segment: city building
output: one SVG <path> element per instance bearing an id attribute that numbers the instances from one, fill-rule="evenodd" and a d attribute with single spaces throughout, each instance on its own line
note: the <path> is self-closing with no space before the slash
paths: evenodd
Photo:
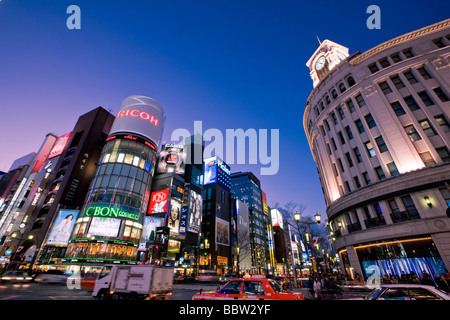
<path id="1" fill-rule="evenodd" d="M 75 222 L 64 259 L 65 263 L 91 265 L 107 263 L 138 263 L 138 248 L 143 227 L 144 219 L 151 207 L 148 203 L 156 162 L 156 155 L 159 145 L 165 120 L 163 108 L 154 100 L 145 96 L 133 95 L 124 100 L 106 139 L 106 145 L 98 149 L 101 153 L 90 184 L 87 189 L 84 203 Z"/>
<path id="2" fill-rule="evenodd" d="M 386 273 L 397 275 L 414 272 L 421 276 L 424 271 L 432 275 L 444 273 L 444 269 L 450 269 L 450 219 L 445 213 L 450 204 L 450 20 L 448 19 L 392 39 L 363 53 L 357 52 L 349 55 L 347 48 L 328 40 L 323 41 L 307 63 L 314 87 L 307 100 L 303 120 L 303 125 L 318 172 L 326 203 L 329 224 L 342 267 L 348 273 L 369 276 L 377 266 L 382 275 Z"/>
<path id="3" fill-rule="evenodd" d="M 230 189 L 231 175 L 230 168 L 218 155 L 210 158 L 204 159 L 204 177 L 202 227 L 202 241 L 200 244 L 200 269 L 216 270 L 219 275 L 231 273 L 232 265 L 232 253 L 231 232 L 233 213 L 231 187 Z"/>
<path id="4" fill-rule="evenodd" d="M 253 271 L 251 272 L 256 274 L 267 273 L 270 267 L 267 262 L 268 253 L 266 251 L 267 247 L 267 231 L 268 217 L 264 212 L 260 181 L 252 172 L 237 172 L 231 174 L 231 188 L 234 198 L 238 199 L 249 206 L 250 227 L 250 232 L 252 251 L 252 259 Z"/>

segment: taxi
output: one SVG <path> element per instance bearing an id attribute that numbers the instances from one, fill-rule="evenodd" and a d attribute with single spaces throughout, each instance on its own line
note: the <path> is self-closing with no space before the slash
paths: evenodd
<path id="1" fill-rule="evenodd" d="M 201 291 L 193 296 L 192 300 L 304 300 L 303 294 L 299 292 L 284 291 L 276 281 L 268 279 L 263 275 L 254 275 L 252 276 L 247 276 L 241 279 L 233 279 L 228 282 L 216 292 L 201 292 Z"/>

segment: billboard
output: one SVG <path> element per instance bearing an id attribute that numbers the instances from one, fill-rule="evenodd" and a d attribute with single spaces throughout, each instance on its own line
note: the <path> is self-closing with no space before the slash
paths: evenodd
<path id="1" fill-rule="evenodd" d="M 179 232 L 180 221 L 181 215 L 181 206 L 182 206 L 181 202 L 174 199 L 171 199 L 170 216 L 169 214 L 168 221 L 168 225 L 171 234 L 178 234 Z"/>
<path id="2" fill-rule="evenodd" d="M 189 207 L 190 184 L 186 184 L 184 185 L 183 194 L 183 199 L 181 211 L 180 221 L 180 225 L 179 234 L 183 236 L 186 232 L 187 220 L 188 215 Z"/>
<path id="3" fill-rule="evenodd" d="M 139 245 L 139 250 L 146 250 L 146 246 L 148 242 L 150 242 L 154 241 L 156 233 L 156 227 L 157 227 L 161 226 L 162 222 L 162 218 L 149 217 L 145 217 L 144 222 L 143 228 Z"/>
<path id="4" fill-rule="evenodd" d="M 121 220 L 119 219 L 111 218 L 97 217 L 93 217 L 90 226 L 88 233 L 94 236 L 115 237 L 117 237 L 119 230 L 121 222 Z"/>
<path id="5" fill-rule="evenodd" d="M 217 166 L 216 157 L 212 157 L 204 160 L 204 185 L 215 183 L 217 182 Z"/>
<path id="6" fill-rule="evenodd" d="M 216 218 L 216 244 L 224 245 L 225 246 L 229 246 L 230 244 L 230 228 L 229 230 L 230 224 L 226 221 L 217 217 Z"/>
<path id="7" fill-rule="evenodd" d="M 275 227 L 279 227 L 282 229 L 284 228 L 283 223 L 283 219 L 282 215 L 280 211 L 276 209 L 271 209 L 271 216 L 272 226 Z"/>
<path id="8" fill-rule="evenodd" d="M 110 136 L 115 134 L 126 133 L 138 134 L 151 140 L 156 146 L 158 148 L 161 138 L 165 120 L 164 111 L 161 105 L 154 100 L 148 97 L 140 95 L 133 95 L 123 100 L 120 111 L 118 113 L 110 131 Z"/>
<path id="9" fill-rule="evenodd" d="M 158 160 L 157 173 L 164 173 L 173 172 L 177 174 L 183 175 L 185 172 L 185 162 L 186 162 L 185 158 L 186 156 L 182 145 L 167 144 L 162 146 L 161 152 L 160 152 Z"/>
<path id="10" fill-rule="evenodd" d="M 56 141 L 52 149 L 49 154 L 48 159 L 61 155 L 61 154 L 63 151 L 69 140 L 71 133 L 71 132 L 59 137 Z"/>
<path id="11" fill-rule="evenodd" d="M 169 189 L 165 189 L 165 190 L 156 191 L 151 193 L 150 204 L 148 210 L 148 214 L 163 213 L 167 212 L 167 205 L 169 194 Z"/>
<path id="12" fill-rule="evenodd" d="M 267 204 L 267 197 L 265 192 L 261 190 L 262 194 L 263 206 L 263 210 L 264 214 L 268 215 L 269 213 L 269 208 Z"/>
<path id="13" fill-rule="evenodd" d="M 68 245 L 70 235 L 75 224 L 79 211 L 71 210 L 59 210 L 58 214 L 46 242 L 47 245 Z"/>
<path id="14" fill-rule="evenodd" d="M 201 231 L 202 211 L 202 207 L 203 203 L 201 194 L 196 192 L 193 190 L 191 190 L 190 201 L 190 211 L 189 224 L 188 231 L 196 233 L 200 233 Z"/>
<path id="15" fill-rule="evenodd" d="M 216 156 L 212 157 L 204 160 L 204 185 L 215 183 L 217 183 L 229 191 L 231 188 L 231 169 L 223 160 Z"/>

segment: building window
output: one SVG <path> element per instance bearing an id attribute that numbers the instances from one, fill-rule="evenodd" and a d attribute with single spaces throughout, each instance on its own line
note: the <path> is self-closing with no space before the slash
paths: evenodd
<path id="1" fill-rule="evenodd" d="M 331 112 L 330 115 L 334 123 L 334 124 L 338 124 L 337 118 L 334 112 Z"/>
<path id="2" fill-rule="evenodd" d="M 346 126 L 345 129 L 347 136 L 349 140 L 353 139 L 353 135 L 351 130 L 349 126 Z M 444 120 L 445 122 L 445 119 Z"/>
<path id="3" fill-rule="evenodd" d="M 435 131 L 428 120 L 426 118 L 425 120 L 419 121 L 419 123 L 421 126 L 424 132 L 428 137 L 432 137 L 432 136 L 436 135 L 436 133 Z"/>
<path id="4" fill-rule="evenodd" d="M 450 207 L 450 190 L 447 188 L 441 188 L 440 191 L 448 207 Z"/>
<path id="5" fill-rule="evenodd" d="M 352 100 L 350 99 L 349 98 L 346 102 L 346 104 L 352 114 L 355 110 L 355 106 Z"/>
<path id="6" fill-rule="evenodd" d="M 361 108 L 366 105 L 365 101 L 362 96 L 361 94 L 357 94 L 359 95 L 355 96 L 355 98 L 360 108 Z"/>
<path id="7" fill-rule="evenodd" d="M 355 184 L 357 187 L 357 188 L 361 188 L 362 186 L 361 184 L 358 176 L 354 176 L 356 177 L 353 177 Z"/>
<path id="8" fill-rule="evenodd" d="M 367 185 L 371 184 L 371 180 L 369 175 L 368 172 L 363 172 L 362 174 L 366 185 Z"/>
<path id="9" fill-rule="evenodd" d="M 351 189 L 349 184 L 348 181 L 345 181 L 344 183 L 346 190 L 348 193 L 351 192 Z"/>
<path id="10" fill-rule="evenodd" d="M 330 127 L 327 120 L 324 120 L 324 123 L 326 128 L 328 132 L 330 131 Z"/>
<path id="11" fill-rule="evenodd" d="M 409 138 L 412 142 L 417 141 L 422 139 L 416 130 L 414 126 L 414 125 L 410 124 L 412 125 L 407 125 L 404 127 L 405 131 Z"/>
<path id="12" fill-rule="evenodd" d="M 396 199 L 390 199 L 392 200 L 388 200 L 388 204 L 390 208 L 391 212 L 391 213 L 395 213 L 400 212 L 400 210 L 395 200 Z"/>
<path id="13" fill-rule="evenodd" d="M 360 153 L 358 148 L 357 147 L 353 149 L 353 151 L 357 160 L 358 163 L 361 163 L 363 161 L 362 158 L 361 153 Z"/>
<path id="14" fill-rule="evenodd" d="M 429 74 L 424 66 L 421 67 L 417 69 L 421 75 L 425 80 L 430 79 L 432 78 L 430 74 Z"/>
<path id="15" fill-rule="evenodd" d="M 402 61 L 402 60 L 399 54 L 397 53 L 395 53 L 390 56 L 394 63 L 396 63 Z"/>
<path id="16" fill-rule="evenodd" d="M 382 67 L 385 68 L 389 66 L 390 66 L 390 64 L 387 58 L 382 58 L 384 59 L 380 59 L 379 62 Z"/>
<path id="17" fill-rule="evenodd" d="M 369 141 L 364 144 L 369 156 L 370 157 L 372 157 L 376 156 L 376 153 L 371 142 Z"/>
<path id="18" fill-rule="evenodd" d="M 367 124 L 369 128 L 372 128 L 376 126 L 376 124 L 371 114 L 369 112 L 369 114 L 365 116 L 365 119 Z"/>
<path id="19" fill-rule="evenodd" d="M 365 132 L 365 129 L 361 120 L 359 119 L 355 121 L 355 125 L 357 126 L 359 133 L 361 133 Z"/>
<path id="20" fill-rule="evenodd" d="M 329 156 L 330 155 L 332 155 L 332 152 L 330 147 L 328 143 L 326 143 L 327 148 Z"/>
<path id="21" fill-rule="evenodd" d="M 447 148 L 446 147 L 442 147 L 440 148 L 436 148 L 436 151 L 444 163 L 450 163 L 450 154 Z"/>
<path id="22" fill-rule="evenodd" d="M 339 84 L 339 89 L 341 93 L 345 92 L 346 90 L 346 88 L 344 84 L 342 83 Z"/>
<path id="23" fill-rule="evenodd" d="M 356 83 L 353 77 L 351 76 L 350 76 L 347 78 L 347 82 L 349 86 L 350 87 L 356 84 Z"/>
<path id="24" fill-rule="evenodd" d="M 333 99 L 336 99 L 338 96 L 338 94 L 336 90 L 334 88 L 332 91 L 332 95 Z"/>
<path id="25" fill-rule="evenodd" d="M 430 152 L 424 152 L 419 154 L 423 162 L 426 167 L 430 167 L 436 165 L 436 163 L 433 158 Z"/>
<path id="26" fill-rule="evenodd" d="M 337 160 L 339 164 L 339 166 L 342 172 L 345 172 L 345 170 L 343 166 L 343 164 L 340 158 L 337 159 Z"/>
<path id="27" fill-rule="evenodd" d="M 403 83 L 398 75 L 395 75 L 390 77 L 391 80 L 394 84 L 397 89 L 401 89 L 401 88 L 405 87 L 404 83 Z"/>
<path id="28" fill-rule="evenodd" d="M 418 82 L 414 75 L 412 74 L 411 70 L 406 70 L 408 71 L 403 72 L 406 78 L 410 83 L 411 84 L 417 83 Z"/>
<path id="29" fill-rule="evenodd" d="M 392 177 L 398 176 L 400 175 L 398 170 L 394 162 L 390 162 L 392 163 L 388 163 L 387 166 L 389 170 Z"/>
<path id="30" fill-rule="evenodd" d="M 323 136 L 326 136 L 326 133 L 323 127 L 324 126 L 319 125 L 320 130 Z"/>
<path id="31" fill-rule="evenodd" d="M 438 115 L 440 116 L 435 116 L 435 119 L 436 121 L 444 132 L 450 132 L 450 128 L 449 124 L 446 120 L 443 115 Z"/>
<path id="32" fill-rule="evenodd" d="M 384 82 L 380 82 L 379 85 L 384 94 L 386 95 L 392 92 L 392 90 L 386 81 L 382 81 Z"/>
<path id="33" fill-rule="evenodd" d="M 434 103 L 433 101 L 427 93 L 426 91 L 422 91 L 418 93 L 419 96 L 425 105 L 428 106 L 434 105 Z"/>
<path id="34" fill-rule="evenodd" d="M 409 196 L 403 196 L 405 197 L 401 197 L 401 199 L 404 205 L 407 212 L 416 213 L 417 213 L 417 210 L 411 197 Z"/>
<path id="35" fill-rule="evenodd" d="M 450 100 L 449 99 L 442 89 L 439 87 L 435 88 L 433 90 L 442 102 L 446 102 Z"/>
<path id="36" fill-rule="evenodd" d="M 411 48 L 407 48 L 403 50 L 402 51 L 402 52 L 406 58 L 409 58 L 414 57 L 414 53 L 413 55 Z"/>
<path id="37" fill-rule="evenodd" d="M 325 97 L 326 104 L 328 105 L 332 102 L 331 101 L 328 95 Z"/>
<path id="38" fill-rule="evenodd" d="M 443 42 L 442 39 L 443 38 L 437 38 L 439 39 L 434 39 L 433 42 L 438 48 L 442 48 L 446 46 Z"/>
<path id="39" fill-rule="evenodd" d="M 392 103 L 391 102 L 391 106 L 396 115 L 399 116 L 406 114 L 405 110 L 404 110 L 399 101 L 396 101 Z"/>
<path id="40" fill-rule="evenodd" d="M 343 135 L 341 131 L 339 131 L 338 134 L 341 144 L 343 145 L 345 144 L 345 140 Z"/>
<path id="41" fill-rule="evenodd" d="M 411 111 L 415 111 L 420 109 L 419 105 L 416 103 L 415 99 L 411 96 L 406 96 L 408 97 L 404 97 L 404 100 L 410 109 Z"/>
<path id="42" fill-rule="evenodd" d="M 376 138 L 375 139 L 375 140 L 377 144 L 380 151 L 380 153 L 384 153 L 384 152 L 388 151 L 388 149 L 385 143 L 383 138 L 380 136 Z"/>
<path id="43" fill-rule="evenodd" d="M 378 70 L 379 72 L 379 69 L 376 63 L 373 63 L 368 66 L 368 67 L 370 71 L 372 74 L 377 72 Z"/>
<path id="44" fill-rule="evenodd" d="M 345 116 L 343 108 L 339 106 L 337 109 L 339 115 L 341 120 L 345 119 Z"/>
<path id="45" fill-rule="evenodd" d="M 337 170 L 336 164 L 334 163 L 332 163 L 333 169 L 335 176 L 339 176 L 339 174 Z"/>
<path id="46" fill-rule="evenodd" d="M 334 138 L 331 138 L 331 142 L 333 146 L 333 148 L 336 152 L 337 148 Z"/>
<path id="47" fill-rule="evenodd" d="M 319 115 L 319 111 L 317 107 L 316 108 L 315 106 L 314 111 L 316 115 L 317 118 Z"/>
<path id="48" fill-rule="evenodd" d="M 386 177 L 381 166 L 377 166 L 379 167 L 374 168 L 375 171 L 379 180 L 381 181 L 386 179 Z"/>
<path id="49" fill-rule="evenodd" d="M 347 152 L 346 154 L 345 152 L 346 160 L 347 158 L 347 162 L 349 166 L 349 167 L 353 167 L 354 164 L 353 163 L 352 159 L 350 155 L 351 154 Z"/>

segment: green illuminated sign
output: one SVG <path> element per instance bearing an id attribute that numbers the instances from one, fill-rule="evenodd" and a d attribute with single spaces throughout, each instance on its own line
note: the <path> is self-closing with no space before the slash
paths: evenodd
<path id="1" fill-rule="evenodd" d="M 140 218 L 138 214 L 129 213 L 129 212 L 122 211 L 116 208 L 105 207 L 95 206 L 91 206 L 87 208 L 85 212 L 85 216 L 109 217 L 112 218 L 127 218 L 137 220 Z"/>

